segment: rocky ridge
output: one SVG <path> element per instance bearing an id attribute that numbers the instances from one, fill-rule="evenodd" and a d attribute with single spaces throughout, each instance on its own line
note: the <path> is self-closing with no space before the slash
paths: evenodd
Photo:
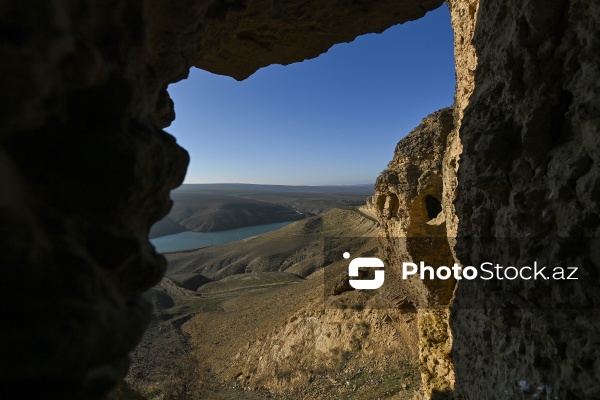
<path id="1" fill-rule="evenodd" d="M 405 261 L 416 262 L 422 261 L 431 266 L 452 265 L 454 261 L 448 238 L 445 214 L 442 207 L 443 191 L 443 163 L 449 136 L 454 128 L 454 113 L 452 107 L 438 111 L 425 118 L 422 123 L 397 144 L 393 159 L 377 179 L 375 194 L 367 203 L 380 222 L 380 250 L 386 265 L 386 283 L 382 288 L 387 298 L 400 298 L 412 305 L 417 311 L 419 342 L 419 358 L 422 375 L 422 387 L 424 395 L 429 397 L 436 393 L 451 393 L 454 389 L 455 378 L 450 353 L 453 338 L 448 325 L 449 308 L 455 284 L 454 280 L 421 280 L 415 275 L 406 280 L 401 279 L 400 264 Z"/>

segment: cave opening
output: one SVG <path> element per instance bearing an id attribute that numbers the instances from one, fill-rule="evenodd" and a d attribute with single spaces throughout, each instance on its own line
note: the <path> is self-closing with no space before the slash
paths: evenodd
<path id="1" fill-rule="evenodd" d="M 425 198 L 425 205 L 427 212 L 427 214 L 430 220 L 434 219 L 441 213 L 442 209 L 442 205 L 439 199 L 431 195 L 427 195 Z"/>
<path id="2" fill-rule="evenodd" d="M 172 206 L 167 193 L 183 181 L 188 157 L 162 129 L 173 117 L 164 85 L 181 79 L 189 67 L 210 59 L 224 66 L 221 72 L 232 76 L 233 53 L 245 75 L 287 53 L 286 63 L 324 52 L 319 46 L 347 40 L 352 32 L 377 31 L 408 14 L 416 18 L 438 2 L 332 2 L 191 1 L 39 2 L 33 5 L 10 0 L 2 8 L 5 107 L 2 119 L 3 210 L 5 290 L 11 301 L 7 314 L 5 353 L 11 376 L 8 389 L 26 398 L 100 398 L 126 373 L 130 352 L 148 325 L 188 341 L 181 328 L 192 312 L 208 313 L 196 322 L 203 327 L 218 325 L 213 342 L 205 330 L 195 329 L 207 349 L 205 356 L 238 352 L 252 362 L 277 350 L 259 334 L 256 341 L 229 328 L 230 321 L 247 328 L 257 320 L 255 311 L 275 309 L 270 322 L 280 317 L 288 296 L 272 297 L 260 309 L 244 303 L 241 318 L 219 323 L 225 308 L 200 298 L 192 309 L 189 294 L 166 279 L 150 301 L 168 311 L 149 321 L 150 310 L 140 295 L 165 274 L 165 260 L 147 244 L 147 227 Z M 480 2 L 450 1 L 456 32 L 458 78 L 455 117 L 459 125 L 444 157 L 443 197 L 429 185 L 416 188 L 444 200 L 444 217 L 423 223 L 436 214 L 437 203 L 399 188 L 419 200 L 410 206 L 420 220 L 406 231 L 445 234 L 452 249 L 444 255 L 467 264 L 479 255 L 504 260 L 513 253 L 522 261 L 562 255 L 585 266 L 597 259 L 593 239 L 598 238 L 596 188 L 598 165 L 593 98 L 598 76 L 594 19 L 599 10 L 598 2 Z M 189 80 L 171 87 L 179 116 L 170 130 L 193 155 L 187 182 L 236 181 L 308 183 L 364 180 L 372 159 L 389 160 L 390 145 L 439 105 L 428 103 L 426 111 L 415 106 L 424 98 L 441 98 L 424 86 L 441 87 L 435 68 L 442 63 L 425 57 L 442 53 L 419 39 L 440 36 L 427 28 L 422 36 L 412 32 L 407 42 L 425 51 L 424 58 L 397 48 L 384 51 L 390 59 L 367 53 L 346 60 L 317 80 L 314 71 L 294 80 L 299 86 L 286 86 L 269 74 L 278 66 L 268 67 L 243 83 L 257 93 L 279 92 L 271 103 L 244 96 L 207 79 L 194 88 Z M 487 295 L 494 283 L 474 286 L 463 281 L 452 294 L 452 309 L 424 310 L 416 324 L 425 329 L 418 344 L 423 386 L 436 398 L 449 396 L 456 383 L 456 398 L 486 398 L 502 392 L 509 398 L 549 396 L 596 398 L 594 365 L 589 359 L 599 334 L 589 307 L 574 315 L 573 307 L 595 300 L 596 285 L 563 285 L 547 292 L 524 281 L 502 285 L 506 291 Z M 237 358 L 221 377 L 208 375 L 206 380 L 240 389 L 258 368 L 277 373 L 275 382 L 297 382 L 305 388 L 322 374 L 319 365 L 309 364 L 302 376 L 290 375 L 299 365 L 295 359 L 287 372 L 274 363 L 250 364 L 243 370 Z M 381 335 L 382 353 L 369 356 L 380 365 L 393 353 L 397 321 L 388 316 L 357 324 L 345 314 L 338 326 L 360 326 L 350 342 L 329 334 L 282 349 L 308 349 L 306 343 L 347 343 L 358 349 L 354 338 L 364 338 L 370 325 L 390 326 L 390 335 Z M 157 359 L 170 361 L 158 375 L 174 377 L 174 390 L 189 388 L 186 371 L 178 368 L 176 357 L 187 352 L 170 340 L 156 347 Z M 366 78 L 387 76 L 381 70 L 367 65 L 367 74 L 347 68 L 372 60 L 419 84 L 416 92 L 389 79 L 376 85 Z M 531 236 L 533 231 L 545 243 L 508 250 L 478 236 Z M 354 390 L 367 381 L 362 367 L 349 386 L 341 379 L 326 379 L 327 388 Z M 359 370 L 347 366 L 356 356 L 343 350 L 326 360 L 344 366 L 343 379 Z M 281 29 L 279 47 L 261 39 L 265 21 Z M 489 337 L 510 339 L 508 351 L 489 347 Z M 528 200 L 516 209 L 502 200 L 524 194 Z M 505 185 L 489 185 L 488 176 L 510 176 Z M 507 319 L 498 307 L 513 309 L 517 299 L 520 311 Z M 546 354 L 544 344 L 570 351 L 566 354 Z M 575 238 L 552 245 L 552 239 L 572 231 Z M 334 122 L 313 121 L 310 107 Z M 498 199 L 470 212 L 478 198 Z M 577 196 L 543 196 L 572 190 L 576 181 Z M 473 374 L 484 359 L 489 377 Z M 191 93 L 187 100 L 174 92 L 186 85 Z M 218 369 L 191 362 L 195 370 L 214 372 Z M 417 75 L 405 66 L 422 59 Z M 522 151 L 504 148 L 509 136 Z M 385 371 L 383 390 L 397 371 Z M 294 336 L 296 331 L 269 328 L 271 332 Z M 153 377 L 146 368 L 131 376 Z M 277 107 L 292 100 L 289 114 Z M 184 128 L 186 114 L 199 117 Z M 307 317 L 297 321 L 315 332 Z M 410 104 L 389 101 L 406 95 Z M 198 281 L 179 282 L 193 288 Z M 141 356 L 151 354 L 143 343 Z M 254 121 L 274 123 L 252 127 Z M 218 355 L 213 366 L 226 360 Z M 151 395 L 171 397 L 157 390 Z M 323 63 L 313 69 L 324 72 Z"/>
<path id="3" fill-rule="evenodd" d="M 394 218 L 398 216 L 399 206 L 399 201 L 398 196 L 394 193 L 390 193 L 388 197 L 388 217 L 386 218 L 390 219 Z"/>
<path id="4" fill-rule="evenodd" d="M 305 185 L 371 184 L 388 161 L 398 141 L 420 123 L 422 118 L 453 103 L 455 86 L 453 39 L 449 10 L 445 4 L 420 19 L 393 27 L 380 34 L 368 34 L 357 37 L 353 42 L 338 44 L 316 58 L 284 66 L 273 65 L 260 69 L 250 77 L 241 81 L 193 68 L 188 79 L 170 85 L 168 90 L 175 104 L 176 119 L 167 129 L 190 154 L 191 159 L 185 183 L 239 183 Z"/>
<path id="5" fill-rule="evenodd" d="M 198 69 L 191 69 L 189 78 L 169 86 L 177 117 L 167 131 L 177 138 L 180 145 L 189 151 L 192 160 L 184 184 L 209 183 L 242 183 L 278 185 L 335 185 L 368 184 L 372 188 L 379 173 L 393 157 L 397 143 L 428 115 L 453 103 L 455 86 L 453 36 L 448 9 L 445 5 L 418 20 L 393 27 L 383 33 L 360 36 L 353 43 L 336 45 L 317 58 L 286 66 L 274 65 L 261 69 L 242 82 Z M 201 313 L 187 325 L 195 343 L 204 351 L 221 355 L 222 348 L 204 337 L 196 337 L 201 321 L 207 331 L 219 330 L 219 319 L 204 319 Z M 398 222 L 400 203 L 397 193 L 389 193 L 374 200 L 382 218 Z M 254 258 L 251 265 L 237 275 L 269 270 L 260 258 Z M 134 361 L 130 376 L 135 376 L 144 362 L 145 353 L 139 352 L 133 356 Z M 201 287 L 208 293 L 211 285 L 221 285 L 225 280 L 221 275 L 207 277 L 213 281 Z M 394 171 L 389 177 L 392 184 L 399 184 L 398 174 Z M 307 257 L 293 266 L 301 269 L 311 258 Z M 184 283 L 195 286 L 185 275 L 178 274 Z M 259 379 L 261 374 L 247 375 L 247 381 Z M 281 304 L 280 313 L 286 313 L 285 304 Z M 271 242 L 268 247 L 277 247 L 277 242 Z M 225 264 L 236 264 L 231 258 Z M 221 359 L 226 364 L 231 360 Z"/>

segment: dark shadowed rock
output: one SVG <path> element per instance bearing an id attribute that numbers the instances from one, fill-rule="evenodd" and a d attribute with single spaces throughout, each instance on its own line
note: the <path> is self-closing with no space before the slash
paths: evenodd
<path id="1" fill-rule="evenodd" d="M 455 249 L 458 259 L 467 265 L 484 255 L 495 260 L 507 259 L 518 265 L 526 265 L 537 259 L 553 260 L 554 265 L 580 266 L 579 281 L 563 281 L 543 290 L 523 280 L 507 281 L 499 292 L 492 282 L 458 285 L 451 323 L 454 340 L 453 356 L 457 379 L 456 394 L 467 399 L 480 399 L 505 392 L 507 398 L 531 397 L 595 399 L 600 395 L 600 376 L 590 357 L 599 352 L 600 322 L 598 311 L 600 264 L 598 238 L 600 234 L 600 155 L 599 151 L 600 103 L 598 84 L 600 78 L 599 3 L 575 0 L 549 2 L 521 1 L 497 2 L 481 1 L 469 29 L 477 61 L 470 85 L 460 85 L 457 94 L 466 105 L 458 134 L 463 148 L 459 163 L 455 199 L 458 239 Z M 525 239 L 513 246 L 499 245 L 504 237 Z M 486 378 L 472 372 L 486 370 Z M 524 394 L 527 384 L 532 392 Z"/>

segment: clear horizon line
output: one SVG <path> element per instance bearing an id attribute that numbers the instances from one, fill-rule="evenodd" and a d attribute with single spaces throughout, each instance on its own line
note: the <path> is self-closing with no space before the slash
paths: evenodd
<path id="1" fill-rule="evenodd" d="M 376 182 L 360 183 L 336 184 L 291 184 L 269 183 L 260 183 L 238 182 L 185 182 L 181 185 L 259 185 L 282 186 L 316 186 L 314 187 L 323 186 L 354 186 L 375 185 Z"/>

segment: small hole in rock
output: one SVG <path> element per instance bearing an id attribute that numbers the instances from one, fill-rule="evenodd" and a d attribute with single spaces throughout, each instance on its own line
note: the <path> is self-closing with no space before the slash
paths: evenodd
<path id="1" fill-rule="evenodd" d="M 442 206 L 440 201 L 435 197 L 431 195 L 427 195 L 425 199 L 425 204 L 427 211 L 427 212 L 429 219 L 433 219 L 437 217 L 442 210 Z"/>

